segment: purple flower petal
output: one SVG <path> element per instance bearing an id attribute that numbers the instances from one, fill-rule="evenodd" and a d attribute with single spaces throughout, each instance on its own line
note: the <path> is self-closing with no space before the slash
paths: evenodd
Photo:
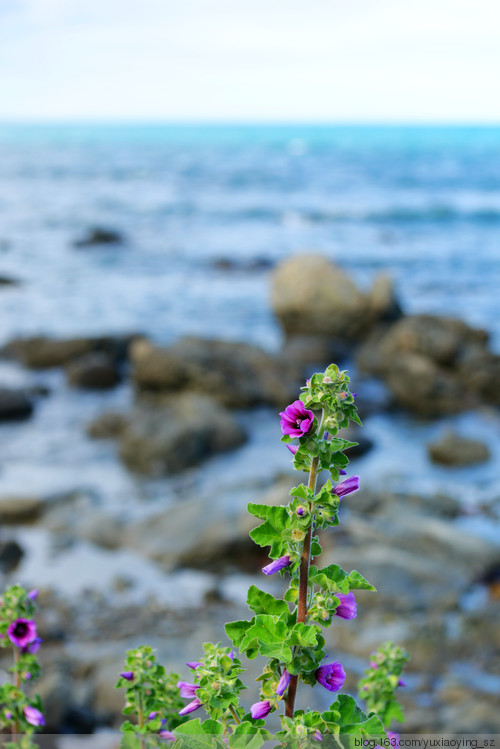
<path id="1" fill-rule="evenodd" d="M 182 716 L 190 713 L 202 707 L 202 702 L 197 698 L 196 698 L 191 702 L 187 704 L 183 709 L 178 712 L 179 716 Z"/>
<path id="2" fill-rule="evenodd" d="M 302 437 L 310 431 L 314 422 L 314 415 L 312 411 L 306 409 L 302 401 L 298 400 L 288 406 L 284 411 L 280 413 L 281 421 L 281 430 L 283 435 L 287 435 L 293 437 Z"/>
<path id="3" fill-rule="evenodd" d="M 252 705 L 250 710 L 252 719 L 261 719 L 266 717 L 272 710 L 272 706 L 269 700 L 258 702 Z"/>
<path id="4" fill-rule="evenodd" d="M 319 741 L 323 741 L 323 737 L 320 731 L 316 731 L 313 737 L 315 740 Z"/>
<path id="5" fill-rule="evenodd" d="M 338 484 L 332 491 L 340 498 L 354 492 L 359 489 L 359 476 L 353 476 Z"/>
<path id="6" fill-rule="evenodd" d="M 158 711 L 153 711 L 155 712 L 151 712 L 147 717 L 147 720 L 150 721 L 155 720 L 159 714 Z"/>
<path id="7" fill-rule="evenodd" d="M 45 720 L 43 714 L 37 709 L 31 706 L 26 706 L 23 711 L 26 721 L 30 724 L 37 727 L 45 725 Z"/>
<path id="8" fill-rule="evenodd" d="M 201 666 L 201 662 L 193 661 L 191 661 L 186 663 L 187 666 L 192 669 L 195 670 L 200 666 Z"/>
<path id="9" fill-rule="evenodd" d="M 345 680 L 346 676 L 343 666 L 338 662 L 334 662 L 332 663 L 323 665 L 318 668 L 315 673 L 316 678 L 319 683 L 328 690 L 334 692 L 340 690 Z"/>
<path id="10" fill-rule="evenodd" d="M 34 654 L 38 652 L 41 646 L 42 638 L 36 637 L 33 641 L 26 646 L 21 649 L 22 654 Z"/>
<path id="11" fill-rule="evenodd" d="M 188 682 L 180 681 L 177 682 L 177 686 L 180 690 L 180 696 L 184 698 L 188 698 L 190 699 L 196 697 L 196 692 L 199 688 L 199 685 L 193 684 Z"/>
<path id="12" fill-rule="evenodd" d="M 33 590 L 27 593 L 27 598 L 33 601 L 37 598 L 38 594 L 38 590 L 37 589 L 33 589 Z"/>
<path id="13" fill-rule="evenodd" d="M 294 455 L 296 454 L 298 450 L 298 446 L 294 445 L 286 444 L 287 449 Z"/>
<path id="14" fill-rule="evenodd" d="M 276 693 L 278 696 L 282 696 L 288 687 L 291 680 L 291 676 L 285 668 L 277 686 Z"/>
<path id="15" fill-rule="evenodd" d="M 290 565 L 291 561 L 290 556 L 286 555 L 273 561 L 262 569 L 262 572 L 267 575 L 270 575 L 285 568 Z"/>
<path id="16" fill-rule="evenodd" d="M 125 671 L 127 672 L 123 672 L 119 675 L 123 678 L 128 681 L 133 681 L 134 679 L 134 672 L 130 671 Z"/>
<path id="17" fill-rule="evenodd" d="M 344 619 L 349 620 L 355 618 L 357 614 L 357 606 L 354 595 L 351 591 L 347 594 L 343 594 L 337 593 L 334 595 L 340 600 L 340 604 L 337 608 L 335 614 L 340 617 Z"/>
<path id="18" fill-rule="evenodd" d="M 25 647 L 31 643 L 36 639 L 37 635 L 36 625 L 34 621 L 22 618 L 19 618 L 9 624 L 7 632 L 9 638 L 13 644 L 21 648 Z"/>
<path id="19" fill-rule="evenodd" d="M 175 740 L 175 736 L 171 731 L 165 730 L 160 730 L 158 736 L 163 739 L 171 740 Z"/>

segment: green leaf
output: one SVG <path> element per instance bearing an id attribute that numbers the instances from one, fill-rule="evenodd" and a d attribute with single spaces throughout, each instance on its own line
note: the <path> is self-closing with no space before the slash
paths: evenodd
<path id="1" fill-rule="evenodd" d="M 385 736 L 385 730 L 379 718 L 375 715 L 367 716 L 357 705 L 353 697 L 346 695 L 339 695 L 337 701 L 330 706 L 330 710 L 338 710 L 340 713 L 340 719 L 338 722 L 341 734 L 354 734 L 359 733 L 363 735 L 381 735 Z"/>
<path id="2" fill-rule="evenodd" d="M 249 503 L 247 506 L 247 511 L 251 514 L 260 519 L 266 519 L 268 514 L 269 505 L 253 503 Z"/>
<path id="3" fill-rule="evenodd" d="M 292 652 L 290 647 L 287 642 L 288 636 L 288 628 L 286 623 L 282 619 L 269 615 L 257 615 L 252 625 L 247 631 L 243 639 L 240 644 L 240 650 L 253 652 L 257 651 L 263 656 L 271 658 L 276 658 L 286 663 L 290 662 L 292 658 Z"/>
<path id="4" fill-rule="evenodd" d="M 307 487 L 303 484 L 298 485 L 300 486 L 295 487 L 290 491 L 290 495 L 305 500 L 307 500 L 309 495 Z"/>
<path id="5" fill-rule="evenodd" d="M 242 640 L 244 637 L 248 629 L 253 623 L 254 619 L 249 621 L 245 620 L 240 620 L 226 623 L 225 628 L 226 633 L 228 637 L 235 647 L 239 648 Z"/>
<path id="6" fill-rule="evenodd" d="M 374 591 L 375 589 L 360 573 L 355 570 L 348 574 L 338 565 L 332 564 L 325 568 L 319 570 L 315 567 L 311 567 L 310 574 L 310 581 L 318 585 L 324 590 L 333 593 L 339 592 L 345 594 L 351 590 L 362 589 Z"/>
<path id="7" fill-rule="evenodd" d="M 229 738 L 229 745 L 230 749 L 259 749 L 267 741 L 273 738 L 272 734 L 265 728 L 261 726 L 256 726 L 254 722 L 244 721 L 237 726 Z"/>
<path id="8" fill-rule="evenodd" d="M 316 626 L 312 625 L 307 625 L 303 623 L 297 623 L 290 632 L 290 636 L 288 642 L 290 646 L 298 646 L 304 648 L 314 648 L 317 644 L 317 640 L 318 630 Z"/>
<path id="9" fill-rule="evenodd" d="M 362 589 L 372 591 L 376 591 L 376 588 L 372 585 L 371 585 L 358 571 L 354 570 L 348 574 L 349 586 L 350 590 Z"/>
<path id="10" fill-rule="evenodd" d="M 271 546 L 270 553 L 271 558 L 277 558 L 282 554 L 283 544 L 282 533 L 288 525 L 289 517 L 286 506 L 248 505 L 256 508 L 266 507 L 266 519 L 262 524 L 251 531 L 250 536 L 255 543 L 262 547 Z M 254 515 L 254 512 L 249 509 Z"/>
<path id="11" fill-rule="evenodd" d="M 260 590 L 254 584 L 248 589 L 247 602 L 248 607 L 256 614 L 268 614 L 280 617 L 283 615 L 289 616 L 289 608 L 285 601 L 275 598 L 270 594 Z"/>

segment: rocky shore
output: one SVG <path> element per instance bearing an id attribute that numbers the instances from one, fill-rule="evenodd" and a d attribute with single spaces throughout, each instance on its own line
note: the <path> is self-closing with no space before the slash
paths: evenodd
<path id="1" fill-rule="evenodd" d="M 272 415 L 296 397 L 302 380 L 313 370 L 332 361 L 358 363 L 355 379 L 361 416 L 387 414 L 430 421 L 462 411 L 481 409 L 498 425 L 500 398 L 500 357 L 489 348 L 487 333 L 450 318 L 426 315 L 405 315 L 388 278 L 380 277 L 366 293 L 358 289 L 345 273 L 320 256 L 308 255 L 288 259 L 272 272 L 272 305 L 284 333 L 283 349 L 273 354 L 251 345 L 191 337 L 163 347 L 139 334 L 65 339 L 36 338 L 13 339 L 0 350 L 1 360 L 19 364 L 35 377 L 27 387 L 0 386 L 0 420 L 6 428 L 16 418 L 26 429 L 57 393 L 46 386 L 45 373 L 55 372 L 54 386 L 81 397 L 124 389 L 127 394 L 119 408 L 104 408 L 85 420 L 89 448 L 115 458 L 144 494 L 151 485 L 160 493 L 168 488 L 168 500 L 142 504 L 124 496 L 110 508 L 84 482 L 85 465 L 71 490 L 31 496 L 24 487 L 0 496 L 0 562 L 5 584 L 15 581 L 43 543 L 57 559 L 78 562 L 82 553 L 97 561 L 95 586 L 51 585 L 49 572 L 40 586 L 40 628 L 44 674 L 35 686 L 44 701 L 49 731 L 87 732 L 119 723 L 123 696 L 114 688 L 126 649 L 147 641 L 157 648 L 164 665 L 186 676 L 185 662 L 197 657 L 202 641 L 222 639 L 224 621 L 243 617 L 246 588 L 253 583 L 265 588 L 281 584 L 257 572 L 267 559 L 247 538 L 254 521 L 246 512 L 246 502 L 285 503 L 291 486 L 301 480 L 277 466 L 250 479 L 237 473 L 242 449 L 257 463 L 266 457 L 255 438 L 259 414 Z M 405 646 L 412 655 L 404 700 L 408 717 L 405 731 L 500 733 L 498 710 L 500 651 L 500 544 L 470 532 L 468 526 L 480 514 L 500 526 L 500 504 L 471 508 L 466 497 L 364 488 L 343 503 L 341 529 L 323 537 L 324 561 L 358 570 L 377 586 L 378 594 L 360 593 L 358 619 L 338 622 L 327 633 L 328 648 L 346 665 L 348 689 L 353 689 L 373 650 L 387 638 Z M 452 432 L 428 442 L 430 460 L 450 472 L 461 466 L 488 464 L 494 458 L 483 441 Z M 231 456 L 237 475 L 226 483 L 221 478 L 224 455 Z M 353 456 L 353 471 L 360 456 L 377 447 L 368 438 Z M 112 570 L 105 584 L 98 584 L 99 565 Z M 303 693 L 312 708 L 322 696 L 315 692 Z M 374 382 L 384 397 L 369 397 Z"/>

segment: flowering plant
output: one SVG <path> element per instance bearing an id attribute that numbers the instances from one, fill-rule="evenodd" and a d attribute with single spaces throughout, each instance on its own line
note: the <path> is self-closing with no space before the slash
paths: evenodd
<path id="1" fill-rule="evenodd" d="M 16 585 L 8 588 L 0 602 L 0 647 L 12 649 L 13 665 L 9 670 L 13 675 L 13 682 L 4 683 L 0 688 L 0 731 L 11 731 L 12 742 L 3 745 L 8 749 L 15 747 L 26 749 L 33 746 L 31 738 L 35 730 L 45 724 L 39 696 L 29 699 L 25 693 L 26 686 L 39 675 L 40 669 L 36 656 L 41 644 L 41 639 L 37 634 L 37 628 L 33 617 L 35 610 L 36 590 L 27 593 L 22 587 Z"/>
<path id="2" fill-rule="evenodd" d="M 360 424 L 347 373 L 332 365 L 323 373 L 314 374 L 307 382 L 300 397 L 280 414 L 282 439 L 292 454 L 295 470 L 308 473 L 308 481 L 292 488 L 288 505 L 272 506 L 250 503 L 247 510 L 261 522 L 249 534 L 256 544 L 269 549 L 270 562 L 261 570 L 265 575 L 280 574 L 290 582 L 282 600 L 252 585 L 246 598 L 252 617 L 226 624 L 225 630 L 233 648 L 205 643 L 205 655 L 187 664 L 193 673 L 191 682 L 178 681 L 180 695 L 190 701 L 178 712 L 181 717 L 202 709 L 210 716 L 202 721 L 198 716 L 165 732 L 163 737 L 176 741 L 175 746 L 256 748 L 274 737 L 284 746 L 317 745 L 329 736 L 341 745 L 345 736 L 372 736 L 387 738 L 384 725 L 389 725 L 391 717 L 402 719 L 392 694 L 404 661 L 401 656 L 381 650 L 361 686 L 362 697 L 368 698 L 368 712 L 361 711 L 352 696 L 339 694 L 324 712 L 297 710 L 295 705 L 299 681 L 312 687 L 318 685 L 335 694 L 342 688 L 346 675 L 341 662 L 326 658 L 323 628 L 330 626 L 335 617 L 351 620 L 358 614 L 354 590 L 376 590 L 358 571 L 347 572 L 334 563 L 322 568 L 310 563 L 322 553 L 318 532 L 339 525 L 339 509 L 343 498 L 359 489 L 359 478 L 354 476 L 340 480 L 349 462 L 345 451 L 357 444 L 337 435 L 351 421 Z M 235 651 L 250 659 L 263 656 L 267 661 L 260 677 L 260 699 L 247 710 L 240 704 L 240 694 L 245 687 L 240 677 L 245 669 Z M 267 729 L 265 719 L 284 705 L 280 729 L 274 736 Z M 327 471 L 330 477 L 318 488 L 318 476 Z"/>

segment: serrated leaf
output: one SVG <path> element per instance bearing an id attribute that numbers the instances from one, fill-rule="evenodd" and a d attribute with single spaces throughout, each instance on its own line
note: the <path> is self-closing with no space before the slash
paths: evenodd
<path id="1" fill-rule="evenodd" d="M 269 615 L 257 615 L 254 620 L 253 625 L 249 627 L 240 645 L 240 650 L 253 649 L 257 649 L 260 654 L 266 657 L 276 658 L 288 664 L 292 657 L 291 647 L 287 644 L 288 634 L 288 628 L 286 623 L 282 619 Z"/>
<path id="2" fill-rule="evenodd" d="M 298 646 L 304 648 L 316 648 L 318 631 L 314 625 L 307 625 L 303 623 L 296 623 L 290 632 L 290 636 L 288 641 L 290 646 Z"/>
<path id="3" fill-rule="evenodd" d="M 240 620 L 226 623 L 225 628 L 226 633 L 228 637 L 234 646 L 238 648 L 249 627 L 253 624 L 254 620 L 253 619 L 248 621 L 246 620 Z"/>
<path id="4" fill-rule="evenodd" d="M 372 591 L 376 591 L 376 588 L 372 585 L 371 585 L 358 571 L 354 570 L 348 574 L 349 586 L 350 590 L 361 589 Z"/>
<path id="5" fill-rule="evenodd" d="M 385 730 L 379 718 L 375 715 L 367 716 L 357 705 L 353 697 L 346 695 L 339 695 L 337 701 L 330 706 L 330 710 L 338 710 L 340 713 L 340 718 L 338 722 L 341 734 L 350 734 L 359 733 L 366 735 L 381 735 L 385 736 Z"/>
<path id="6" fill-rule="evenodd" d="M 314 567 L 311 568 L 310 575 L 310 580 L 314 583 L 319 585 L 323 590 L 334 593 L 338 592 L 346 594 L 351 590 L 362 589 L 375 591 L 375 589 L 360 573 L 355 570 L 348 574 L 340 566 L 332 564 L 325 568 L 318 570 Z"/>
<path id="7" fill-rule="evenodd" d="M 287 526 L 289 519 L 287 508 L 283 506 L 275 506 L 257 505 L 254 507 L 266 507 L 266 518 L 263 523 L 252 530 L 249 535 L 255 543 L 262 547 L 270 546 L 270 558 L 276 558 L 280 556 L 283 549 L 283 545 L 282 532 Z"/>
<path id="8" fill-rule="evenodd" d="M 295 487 L 290 491 L 290 495 L 304 500 L 308 499 L 308 491 L 307 487 L 303 484 L 298 485 L 300 486 Z"/>
<path id="9" fill-rule="evenodd" d="M 247 602 L 248 607 L 256 614 L 268 614 L 280 617 L 283 615 L 289 616 L 289 608 L 285 601 L 276 598 L 270 594 L 258 589 L 254 584 L 248 589 Z"/>

